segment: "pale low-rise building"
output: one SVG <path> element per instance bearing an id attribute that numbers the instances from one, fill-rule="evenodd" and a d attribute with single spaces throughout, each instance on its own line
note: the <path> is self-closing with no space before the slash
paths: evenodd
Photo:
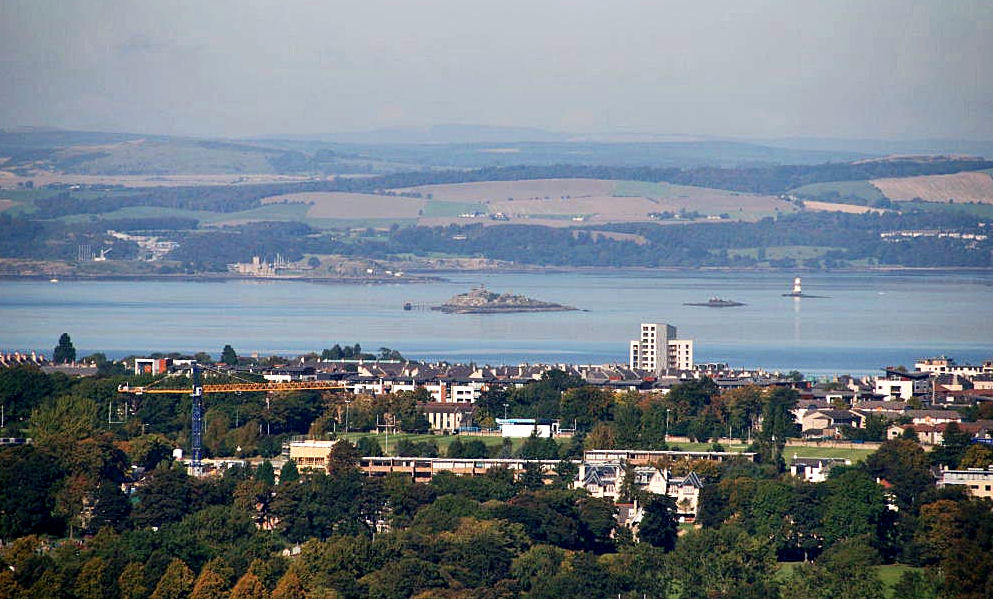
<path id="1" fill-rule="evenodd" d="M 294 441 L 289 443 L 289 456 L 296 464 L 299 469 L 303 470 L 307 469 L 316 470 L 326 469 L 328 456 L 331 450 L 337 442 L 337 440 L 305 440 L 301 441 Z"/>
<path id="2" fill-rule="evenodd" d="M 984 469 L 974 468 L 963 470 L 948 470 L 942 471 L 941 477 L 938 482 L 938 487 L 951 486 L 962 486 L 966 488 L 968 493 L 975 497 L 993 499 L 993 464 Z"/>
<path id="3" fill-rule="evenodd" d="M 432 431 L 450 434 L 463 428 L 473 426 L 472 416 L 475 410 L 474 404 L 466 402 L 453 403 L 432 402 L 420 404 L 431 427 Z"/>

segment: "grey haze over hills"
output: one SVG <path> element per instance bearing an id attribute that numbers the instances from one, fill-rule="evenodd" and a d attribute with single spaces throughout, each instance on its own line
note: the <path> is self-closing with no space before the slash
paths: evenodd
<path id="1" fill-rule="evenodd" d="M 552 131 L 534 128 L 449 124 L 423 128 L 396 128 L 354 132 L 238 138 L 195 137 L 113 132 L 69 131 L 52 128 L 22 127 L 0 131 L 0 157 L 7 157 L 5 169 L 27 166 L 40 159 L 54 169 L 77 173 L 104 174 L 167 172 L 251 172 L 255 163 L 261 172 L 304 172 L 310 169 L 299 162 L 319 155 L 330 172 L 391 172 L 429 168 L 476 168 L 498 166 L 592 165 L 634 167 L 727 167 L 842 162 L 896 155 L 946 155 L 993 156 L 993 142 L 962 140 L 897 140 L 799 138 L 753 139 L 623 132 L 619 133 Z"/>
<path id="2" fill-rule="evenodd" d="M 993 78 L 988 76 L 988 57 L 993 56 L 993 4 L 987 0 L 902 0 L 797 2 L 793 0 L 719 0 L 703 3 L 503 0 L 499 2 L 432 1 L 412 3 L 383 0 L 308 2 L 179 1 L 166 3 L 99 0 L 0 0 L 0 127 L 34 124 L 93 131 L 126 131 L 215 138 L 237 138 L 357 130 L 386 131 L 375 143 L 472 138 L 430 126 L 440 123 L 481 123 L 513 127 L 534 141 L 559 141 L 548 131 L 656 132 L 738 139 L 855 138 L 903 140 L 993 138 Z M 508 141 L 493 130 L 487 138 Z"/>

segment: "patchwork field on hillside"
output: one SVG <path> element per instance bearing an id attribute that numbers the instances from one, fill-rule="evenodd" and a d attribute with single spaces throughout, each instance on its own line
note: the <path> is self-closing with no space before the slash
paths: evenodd
<path id="1" fill-rule="evenodd" d="M 809 210 L 842 212 L 856 214 L 863 214 L 869 212 L 883 212 L 883 210 L 854 204 L 849 204 L 808 200 L 804 200 L 804 207 Z"/>
<path id="2" fill-rule="evenodd" d="M 423 199 L 394 196 L 353 193 L 331 192 L 315 192 L 273 196 L 263 200 L 263 204 L 302 203 L 309 205 L 306 216 L 313 219 L 398 219 L 417 218 L 428 202 Z"/>
<path id="3" fill-rule="evenodd" d="M 484 207 L 485 210 L 465 210 L 460 212 L 483 212 L 489 215 L 500 214 L 508 220 L 484 220 L 485 224 L 515 223 L 566 226 L 579 223 L 638 222 L 671 219 L 673 215 L 697 212 L 702 216 L 723 216 L 733 220 L 753 220 L 797 210 L 792 204 L 776 197 L 670 184 L 586 179 L 550 179 L 546 180 L 502 181 L 414 187 L 396 191 L 420 194 L 434 203 L 454 202 Z M 472 221 L 454 214 L 449 219 L 426 210 L 422 223 L 435 225 Z"/>
<path id="4" fill-rule="evenodd" d="M 977 171 L 945 175 L 938 175 L 897 178 L 877 179 L 870 182 L 890 199 L 896 201 L 908 201 L 918 198 L 928 202 L 948 203 L 951 199 L 956 203 L 993 203 L 993 178 L 988 172 Z"/>
<path id="5" fill-rule="evenodd" d="M 809 199 L 820 201 L 862 205 L 872 205 L 886 198 L 880 190 L 867 181 L 834 181 L 830 182 L 815 183 L 802 186 L 792 190 L 789 193 L 798 197 L 805 201 Z"/>

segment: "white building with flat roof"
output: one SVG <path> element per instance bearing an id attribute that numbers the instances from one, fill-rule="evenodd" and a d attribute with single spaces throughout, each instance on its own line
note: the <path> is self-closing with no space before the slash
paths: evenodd
<path id="1" fill-rule="evenodd" d="M 519 438 L 527 438 L 533 435 L 542 438 L 553 438 L 559 431 L 559 420 L 541 419 L 511 418 L 505 419 L 497 418 L 496 423 L 500 428 L 502 437 Z"/>
<path id="2" fill-rule="evenodd" d="M 672 370 L 689 370 L 693 368 L 693 341 L 689 339 L 678 339 L 676 327 L 665 323 L 642 323 L 639 338 L 630 341 L 630 368 L 635 369 L 649 370 L 657 374 Z"/>

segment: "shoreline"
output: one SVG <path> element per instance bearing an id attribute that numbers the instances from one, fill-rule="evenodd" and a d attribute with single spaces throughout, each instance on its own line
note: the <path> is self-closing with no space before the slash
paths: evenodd
<path id="1" fill-rule="evenodd" d="M 48 281 L 54 278 L 60 282 L 101 281 L 156 281 L 201 282 L 205 283 L 235 281 L 277 282 L 300 282 L 316 284 L 347 285 L 379 285 L 400 284 L 405 285 L 450 282 L 448 277 L 461 275 L 564 274 L 637 274 L 646 275 L 667 273 L 744 274 L 760 273 L 821 274 L 885 274 L 894 273 L 917 274 L 969 274 L 993 274 L 993 268 L 973 267 L 879 267 L 824 269 L 798 269 L 699 267 L 603 267 L 522 266 L 512 267 L 469 269 L 411 269 L 407 272 L 415 276 L 401 278 L 391 277 L 360 279 L 342 279 L 318 277 L 256 277 L 225 273 L 179 274 L 20 274 L 0 273 L 0 281 Z"/>

